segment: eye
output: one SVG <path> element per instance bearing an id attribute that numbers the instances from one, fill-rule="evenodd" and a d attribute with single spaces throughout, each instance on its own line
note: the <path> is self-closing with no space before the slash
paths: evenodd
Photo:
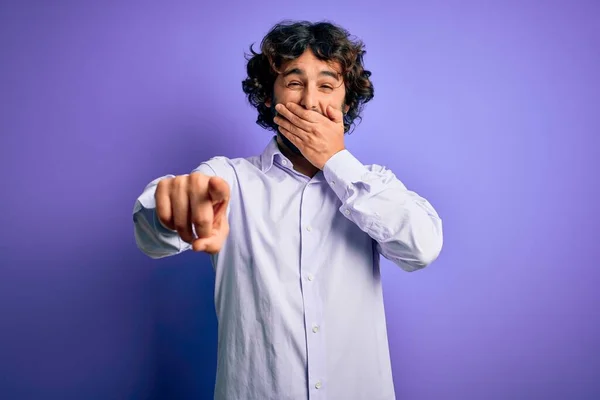
<path id="1" fill-rule="evenodd" d="M 288 87 L 297 87 L 301 86 L 300 82 L 294 81 L 291 82 L 287 84 Z"/>
<path id="2" fill-rule="evenodd" d="M 333 90 L 333 87 L 330 85 L 322 85 L 321 88 L 327 90 Z"/>

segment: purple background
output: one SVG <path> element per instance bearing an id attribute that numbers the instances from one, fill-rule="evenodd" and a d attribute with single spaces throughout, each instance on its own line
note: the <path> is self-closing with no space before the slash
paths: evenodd
<path id="1" fill-rule="evenodd" d="M 155 262 L 140 253 L 134 243 L 131 212 L 135 200 L 149 181 L 166 173 L 184 174 L 212 155 L 249 156 L 261 152 L 271 135 L 254 124 L 256 112 L 247 105 L 240 86 L 245 73 L 243 54 L 252 42 L 259 42 L 272 24 L 282 19 L 332 19 L 366 41 L 366 62 L 376 86 L 375 100 L 366 107 L 364 121 L 347 140 L 347 146 L 362 162 L 389 165 L 406 185 L 430 200 L 444 219 L 445 245 L 439 260 L 425 270 L 408 275 L 385 260 L 382 267 L 391 353 L 399 400 L 600 399 L 600 284 L 597 200 L 599 185 L 600 84 L 600 8 L 597 1 L 467 2 L 332 3 L 314 0 L 290 3 L 178 2 L 113 2 L 4 1 L 0 6 L 0 165 L 2 172 L 0 227 L 0 399 L 211 399 L 216 359 L 216 321 L 213 304 L 213 275 L 207 256 L 190 253 Z"/>

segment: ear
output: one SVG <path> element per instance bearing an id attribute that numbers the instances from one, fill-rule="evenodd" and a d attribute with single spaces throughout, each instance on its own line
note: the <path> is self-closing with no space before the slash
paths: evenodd
<path id="1" fill-rule="evenodd" d="M 268 108 L 272 107 L 271 106 L 271 98 L 267 98 L 264 102 L 265 106 Z"/>
<path id="2" fill-rule="evenodd" d="M 347 114 L 350 108 L 350 106 L 349 105 L 345 105 L 343 108 L 343 111 L 344 115 Z"/>

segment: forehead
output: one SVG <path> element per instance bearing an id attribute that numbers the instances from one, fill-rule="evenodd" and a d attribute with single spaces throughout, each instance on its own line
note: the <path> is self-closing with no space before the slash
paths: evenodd
<path id="1" fill-rule="evenodd" d="M 282 65 L 281 72 L 285 74 L 285 72 L 294 69 L 298 69 L 309 75 L 314 74 L 318 74 L 323 71 L 329 71 L 340 75 L 341 69 L 340 63 L 332 60 L 328 61 L 321 60 L 316 57 L 311 50 L 306 50 L 302 55 L 293 60 L 287 61 Z"/>

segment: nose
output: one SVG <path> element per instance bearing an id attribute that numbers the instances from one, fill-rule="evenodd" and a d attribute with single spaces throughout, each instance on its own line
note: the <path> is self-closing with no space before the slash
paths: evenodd
<path id="1" fill-rule="evenodd" d="M 312 89 L 311 89 L 308 84 L 302 95 L 301 105 L 305 108 L 309 110 L 319 111 L 318 110 L 318 101 L 317 97 Z"/>

